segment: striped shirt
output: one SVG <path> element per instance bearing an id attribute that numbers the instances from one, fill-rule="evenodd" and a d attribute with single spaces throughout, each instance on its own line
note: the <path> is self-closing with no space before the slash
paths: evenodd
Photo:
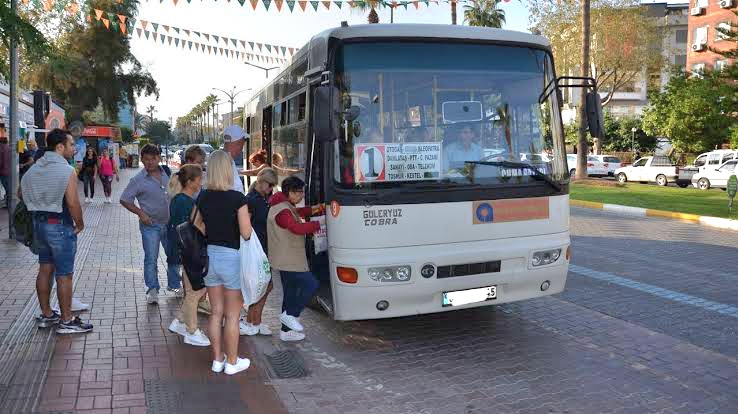
<path id="1" fill-rule="evenodd" d="M 25 173 L 21 181 L 21 188 L 23 200 L 29 211 L 38 211 L 58 213 L 62 213 L 64 196 L 71 176 L 75 170 L 64 157 L 53 151 L 46 151 L 42 157 Z"/>

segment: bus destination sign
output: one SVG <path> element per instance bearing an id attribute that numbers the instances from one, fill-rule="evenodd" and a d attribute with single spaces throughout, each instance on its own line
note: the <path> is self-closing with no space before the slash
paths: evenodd
<path id="1" fill-rule="evenodd" d="M 354 150 L 356 163 L 355 168 L 355 176 L 358 182 L 383 182 L 404 181 L 435 180 L 440 177 L 441 163 L 441 143 L 412 143 L 410 144 L 356 144 Z"/>

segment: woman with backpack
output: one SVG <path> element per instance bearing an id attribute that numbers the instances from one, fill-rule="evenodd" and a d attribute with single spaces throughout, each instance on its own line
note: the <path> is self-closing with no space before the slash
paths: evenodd
<path id="1" fill-rule="evenodd" d="M 167 255 L 169 265 L 178 265 L 182 264 L 177 242 L 176 226 L 188 221 L 194 207 L 194 194 L 200 191 L 202 175 L 202 170 L 199 165 L 187 164 L 180 168 L 179 173 L 172 175 L 172 181 L 177 181 L 181 187 L 180 191 L 174 195 L 169 205 L 170 217 L 167 227 L 168 248 Z M 210 346 L 211 342 L 198 326 L 197 312 L 198 304 L 206 293 L 206 289 L 194 290 L 188 276 L 182 278 L 184 284 L 185 296 L 180 310 L 177 316 L 171 323 L 169 327 L 169 331 L 183 335 L 185 343 L 195 346 Z"/>

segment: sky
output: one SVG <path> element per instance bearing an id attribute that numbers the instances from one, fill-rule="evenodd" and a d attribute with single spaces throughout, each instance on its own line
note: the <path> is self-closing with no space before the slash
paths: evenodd
<path id="1" fill-rule="evenodd" d="M 261 3 L 255 11 L 247 0 L 243 7 L 236 1 L 193 0 L 190 4 L 183 0 L 179 0 L 176 7 L 171 0 L 142 1 L 139 7 L 138 19 L 225 37 L 297 48 L 302 47 L 313 35 L 330 28 L 339 26 L 342 21 L 346 21 L 351 25 L 366 23 L 366 14 L 349 8 L 345 4 L 340 11 L 333 3 L 328 11 L 321 3 L 317 12 L 308 4 L 304 13 L 297 4 L 292 14 L 285 3 L 279 13 L 273 1 L 268 12 Z M 264 71 L 244 65 L 241 61 L 168 46 L 138 37 L 134 28 L 131 44 L 132 52 L 150 72 L 158 84 L 160 95 L 158 100 L 154 97 L 141 97 L 136 104 L 140 113 L 153 104 L 156 108 L 155 118 L 176 122 L 177 117 L 184 116 L 216 88 L 231 91 L 235 85 L 236 91 L 252 88 L 257 91 L 267 82 Z M 450 5 L 446 3 L 432 4 L 428 7 L 423 3 L 417 11 L 411 4 L 407 11 L 401 7 L 395 10 L 394 23 L 417 23 L 450 24 Z M 506 13 L 505 29 L 527 31 L 528 23 L 528 12 L 520 0 L 499 3 Z M 230 112 L 230 102 L 226 102 L 224 94 L 215 92 L 225 103 L 219 106 L 219 114 Z M 379 9 L 380 23 L 390 22 L 390 12 L 386 9 Z M 244 92 L 237 97 L 236 107 L 248 99 L 250 92 Z M 463 22 L 463 2 L 458 7 L 458 22 Z M 271 78 L 279 71 L 270 71 Z M 182 33 L 179 37 L 188 37 Z"/>

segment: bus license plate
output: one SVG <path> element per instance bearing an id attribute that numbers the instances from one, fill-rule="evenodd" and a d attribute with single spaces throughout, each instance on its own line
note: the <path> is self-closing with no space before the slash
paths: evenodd
<path id="1" fill-rule="evenodd" d="M 468 304 L 482 302 L 496 299 L 496 286 L 485 287 L 465 290 L 447 292 L 443 292 L 442 297 L 442 306 L 446 307 L 451 306 L 460 306 Z"/>

